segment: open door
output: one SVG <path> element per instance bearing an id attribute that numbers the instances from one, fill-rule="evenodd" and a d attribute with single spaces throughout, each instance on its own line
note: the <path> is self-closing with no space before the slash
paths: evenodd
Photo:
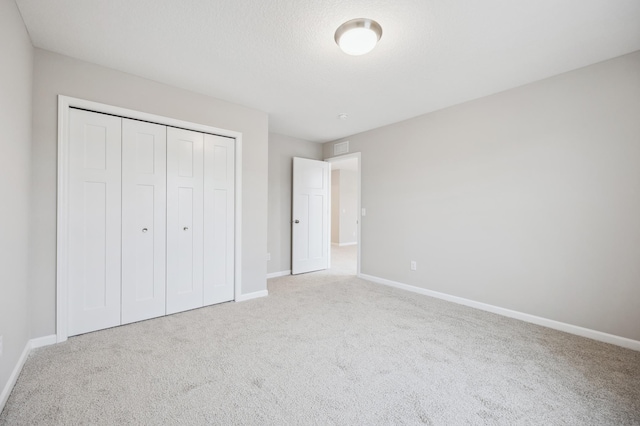
<path id="1" fill-rule="evenodd" d="M 329 267 L 330 230 L 329 225 L 330 171 L 330 164 L 326 162 L 294 157 L 293 162 L 292 229 L 292 274 L 297 274 L 325 269 Z"/>

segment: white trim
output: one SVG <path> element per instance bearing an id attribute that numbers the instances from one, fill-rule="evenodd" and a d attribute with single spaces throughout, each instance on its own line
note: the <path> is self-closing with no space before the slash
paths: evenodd
<path id="1" fill-rule="evenodd" d="M 330 163 L 337 161 L 354 158 L 356 158 L 358 163 L 357 174 L 357 222 L 358 220 L 357 229 L 357 240 L 354 244 L 358 244 L 357 253 L 357 275 L 361 275 L 361 228 L 362 218 L 361 214 L 362 210 L 361 205 L 362 183 L 361 174 L 362 176 L 362 165 L 361 152 L 352 153 L 328 158 L 324 160 Z M 329 229 L 329 233 L 331 236 L 331 229 Z M 329 219 L 331 218 L 331 214 L 329 214 Z M 329 228 L 331 225 L 329 222 Z"/>
<path id="2" fill-rule="evenodd" d="M 236 134 L 235 151 L 235 225 L 235 247 L 234 260 L 235 264 L 234 277 L 234 282 L 235 286 L 234 293 L 234 301 L 242 294 L 242 133 Z"/>
<path id="3" fill-rule="evenodd" d="M 327 269 L 331 269 L 332 247 L 335 243 L 332 242 L 332 225 L 333 227 L 332 218 L 332 209 L 333 211 L 332 200 L 333 196 L 332 193 L 333 179 L 332 175 L 333 167 L 331 161 L 326 160 L 322 160 L 329 163 L 329 172 L 328 195 L 328 201 L 327 206 L 328 210 L 327 219 L 327 234 L 326 238 L 329 243 L 327 246 L 327 254 L 328 260 L 327 265 Z M 293 268 L 293 237 L 291 243 L 292 261 L 292 270 Z M 292 195 L 292 203 L 293 201 L 293 193 Z"/>
<path id="4" fill-rule="evenodd" d="M 336 243 L 332 242 L 331 245 L 336 247 L 340 247 L 356 245 L 358 244 L 358 242 L 340 243 Z"/>
<path id="5" fill-rule="evenodd" d="M 56 335 L 51 335 L 33 339 L 26 342 L 25 346 L 5 386 L 0 394 L 0 413 L 2 412 L 16 383 L 21 372 L 32 349 L 50 345 L 56 343 Z"/>
<path id="6" fill-rule="evenodd" d="M 15 385 L 24 365 L 29 354 L 31 349 L 30 345 L 30 341 L 27 341 L 25 347 L 6 384 L 0 395 L 0 413 L 3 410 Z"/>
<path id="7" fill-rule="evenodd" d="M 263 290 L 261 291 L 255 292 L 241 295 L 234 300 L 237 302 L 242 302 L 254 299 L 268 296 L 268 290 Z"/>
<path id="8" fill-rule="evenodd" d="M 359 273 L 358 277 L 365 280 L 444 300 L 504 316 L 576 335 L 638 351 L 640 351 L 640 341 L 635 340 L 590 329 L 549 319 L 504 308 L 451 295 L 410 285 L 386 279 Z"/>
<path id="9" fill-rule="evenodd" d="M 234 269 L 235 293 L 235 300 L 242 296 L 242 278 L 241 273 L 242 257 L 242 133 L 156 115 L 61 95 L 58 95 L 58 171 L 57 194 L 57 242 L 56 303 L 56 341 L 61 342 L 67 340 L 68 334 L 67 279 L 68 257 L 67 245 L 68 225 L 68 174 L 68 161 L 69 109 L 72 107 L 134 119 L 152 122 L 158 124 L 218 135 L 235 139 L 235 265 Z"/>
<path id="10" fill-rule="evenodd" d="M 291 270 L 286 270 L 284 271 L 276 272 L 272 273 L 268 273 L 266 277 L 267 277 L 267 279 L 280 277 L 284 276 L 291 275 Z"/>
<path id="11" fill-rule="evenodd" d="M 68 193 L 67 188 L 69 161 L 68 157 L 69 121 L 69 108 L 72 101 L 63 96 L 58 96 L 58 153 L 57 176 L 57 240 L 56 289 L 56 334 L 58 343 L 67 340 L 68 334 L 67 322 L 68 316 L 68 309 L 67 305 L 68 297 L 67 289 L 68 251 L 68 243 L 67 239 L 68 233 Z"/>
<path id="12" fill-rule="evenodd" d="M 31 339 L 30 342 L 31 349 L 35 349 L 46 346 L 52 345 L 57 343 L 57 337 L 54 333 L 54 335 L 43 336 L 43 337 Z"/>
<path id="13" fill-rule="evenodd" d="M 327 204 L 327 224 L 326 241 L 331 243 L 332 235 L 332 198 L 332 166 L 329 161 L 328 180 L 328 189 L 327 193 L 328 197 Z M 331 244 L 329 244 L 327 246 L 327 269 L 331 269 Z M 292 257 L 292 262 L 291 267 L 293 271 L 293 256 Z M 293 254 L 293 238 L 291 248 Z M 293 236 L 293 229 L 292 231 L 292 238 Z M 292 196 L 293 199 L 293 193 Z"/>

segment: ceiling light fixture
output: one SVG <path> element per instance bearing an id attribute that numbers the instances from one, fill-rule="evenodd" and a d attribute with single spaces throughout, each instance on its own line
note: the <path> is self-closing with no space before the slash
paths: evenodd
<path id="1" fill-rule="evenodd" d="M 336 30 L 334 38 L 338 46 L 347 54 L 356 56 L 366 54 L 372 50 L 380 39 L 382 35 L 382 28 L 377 22 L 366 18 L 359 18 L 345 22 Z"/>

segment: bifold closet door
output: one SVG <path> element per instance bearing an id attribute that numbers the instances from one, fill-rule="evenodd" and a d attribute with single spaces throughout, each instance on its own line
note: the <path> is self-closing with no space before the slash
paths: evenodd
<path id="1" fill-rule="evenodd" d="M 200 133 L 169 127 L 167 131 L 167 291 L 166 303 L 167 314 L 178 312 L 203 306 L 203 145 L 204 135 Z"/>
<path id="2" fill-rule="evenodd" d="M 121 265 L 121 118 L 81 110 L 71 109 L 69 119 L 68 196 L 68 332 L 70 336 L 119 325 L 121 312 Z"/>
<path id="3" fill-rule="evenodd" d="M 235 168 L 235 140 L 226 137 L 204 134 L 204 304 L 207 305 L 234 300 L 234 236 Z"/>
<path id="4" fill-rule="evenodd" d="M 122 126 L 122 324 L 133 322 L 165 315 L 166 293 L 165 289 L 166 229 L 166 126 L 127 119 L 123 119 Z"/>

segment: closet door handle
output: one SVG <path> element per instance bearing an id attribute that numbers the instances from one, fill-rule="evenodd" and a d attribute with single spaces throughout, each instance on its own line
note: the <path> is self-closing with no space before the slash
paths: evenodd
<path id="1" fill-rule="evenodd" d="M 185 226 L 183 229 L 183 231 L 188 231 L 189 229 L 189 228 Z"/>
<path id="2" fill-rule="evenodd" d="M 144 233 L 145 233 L 149 230 L 147 228 L 143 228 L 142 231 Z"/>

